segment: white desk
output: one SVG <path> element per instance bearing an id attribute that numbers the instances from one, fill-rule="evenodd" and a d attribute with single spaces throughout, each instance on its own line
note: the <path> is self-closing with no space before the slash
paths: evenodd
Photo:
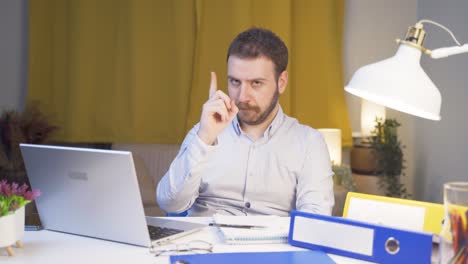
<path id="1" fill-rule="evenodd" d="M 24 248 L 19 249 L 15 248 L 15 257 L 8 257 L 5 250 L 0 250 L 0 263 L 13 264 L 58 264 L 66 263 L 73 264 L 96 263 L 110 263 L 114 264 L 119 263 L 164 264 L 170 263 L 168 257 L 155 257 L 149 253 L 149 249 L 140 247 L 96 239 L 43 230 L 41 231 L 31 231 L 26 233 L 23 239 Z M 204 230 L 182 238 L 178 239 L 177 243 L 182 243 L 194 240 L 202 240 L 210 242 L 214 245 L 213 252 L 250 252 L 273 251 L 281 251 L 304 250 L 304 249 L 284 244 L 239 245 L 228 245 L 223 243 L 219 238 L 217 228 L 207 226 Z M 336 263 L 370 263 L 333 255 L 329 255 Z M 199 217 L 195 218 L 191 217 L 187 217 L 183 220 L 206 223 L 210 219 Z"/>

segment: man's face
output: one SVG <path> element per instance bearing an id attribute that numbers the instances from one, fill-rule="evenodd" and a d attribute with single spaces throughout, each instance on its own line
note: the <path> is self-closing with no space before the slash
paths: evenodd
<path id="1" fill-rule="evenodd" d="M 276 107 L 278 102 L 279 94 L 283 94 L 287 81 L 287 71 L 281 73 L 278 81 L 275 77 L 275 70 L 274 63 L 269 59 L 265 57 L 253 58 L 241 58 L 234 56 L 230 56 L 228 60 L 228 90 L 230 98 L 234 100 L 239 109 L 238 118 L 241 124 L 254 125 L 262 124 L 271 114 Z"/>

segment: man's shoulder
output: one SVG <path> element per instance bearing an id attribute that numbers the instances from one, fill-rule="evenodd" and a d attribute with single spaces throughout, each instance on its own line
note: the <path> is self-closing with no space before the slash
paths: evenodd
<path id="1" fill-rule="evenodd" d="M 290 150 L 295 150 L 301 153 L 305 154 L 319 147 L 323 144 L 324 140 L 320 132 L 316 129 L 308 125 L 300 123 L 296 118 L 291 117 L 287 116 L 284 121 L 282 131 L 279 135 L 278 139 L 282 144 L 286 144 Z"/>
<path id="2" fill-rule="evenodd" d="M 285 120 L 284 124 L 286 129 L 287 129 L 289 134 L 292 136 L 298 136 L 302 138 L 319 138 L 321 137 L 321 133 L 316 129 L 308 125 L 300 123 L 296 118 L 285 115 Z"/>

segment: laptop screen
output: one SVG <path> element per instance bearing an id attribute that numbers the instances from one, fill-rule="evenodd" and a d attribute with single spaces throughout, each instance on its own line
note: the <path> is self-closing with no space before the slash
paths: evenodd
<path id="1" fill-rule="evenodd" d="M 45 229 L 93 237 L 143 246 L 150 246 L 150 241 L 143 206 L 131 152 L 42 145 L 21 144 L 20 146 L 28 175 L 32 188 L 39 189 L 42 193 L 36 200 L 36 205 L 43 225 Z"/>

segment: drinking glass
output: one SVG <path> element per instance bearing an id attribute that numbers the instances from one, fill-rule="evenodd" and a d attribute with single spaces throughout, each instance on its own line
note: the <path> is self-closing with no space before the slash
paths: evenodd
<path id="1" fill-rule="evenodd" d="M 444 184 L 444 205 L 445 215 L 442 230 L 440 236 L 439 263 L 443 264 L 448 263 L 468 263 L 468 182 L 452 182 Z"/>

